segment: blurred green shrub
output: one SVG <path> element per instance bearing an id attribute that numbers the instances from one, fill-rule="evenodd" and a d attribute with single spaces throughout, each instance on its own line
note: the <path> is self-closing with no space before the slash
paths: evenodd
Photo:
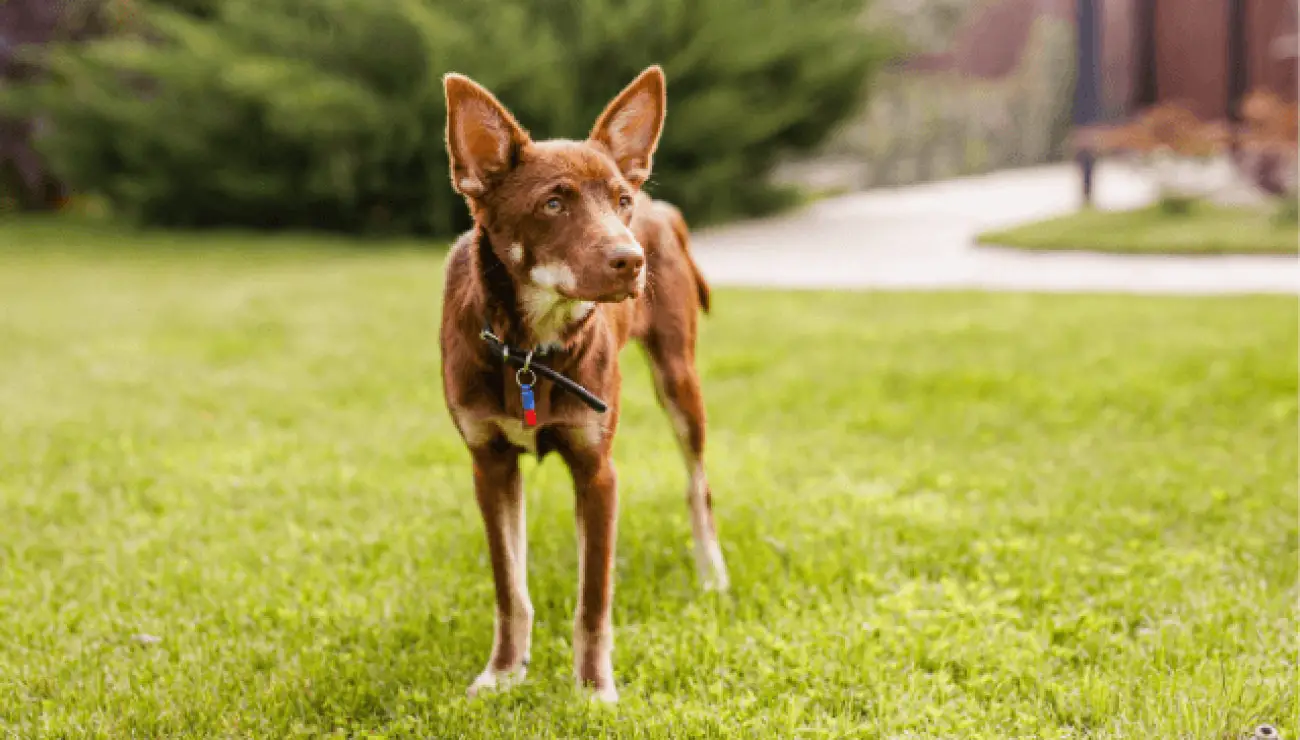
<path id="1" fill-rule="evenodd" d="M 139 8 L 133 30 L 85 45 L 57 47 L 44 55 L 47 80 L 0 95 L 0 106 L 20 114 L 44 113 L 53 125 L 38 144 L 54 170 L 78 191 L 104 194 L 117 211 L 154 225 L 189 227 L 224 225 L 451 234 L 468 224 L 463 203 L 450 189 L 444 147 L 443 72 L 462 71 L 492 89 L 536 137 L 583 137 L 606 102 L 649 63 L 662 63 L 669 80 L 669 116 L 651 187 L 656 196 L 674 200 L 696 223 L 761 213 L 783 205 L 793 195 L 771 184 L 767 175 L 779 157 L 809 150 L 860 106 L 872 73 L 892 48 L 887 38 L 858 24 L 863 0 L 774 0 L 757 5 L 741 0 L 478 0 L 472 3 L 426 0 L 171 0 Z"/>

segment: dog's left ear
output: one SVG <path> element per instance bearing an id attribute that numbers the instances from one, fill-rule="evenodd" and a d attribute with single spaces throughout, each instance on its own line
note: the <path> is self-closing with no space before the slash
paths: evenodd
<path id="1" fill-rule="evenodd" d="M 625 177 L 635 186 L 640 187 L 649 177 L 652 167 L 652 159 L 662 131 L 666 106 L 665 81 L 663 71 L 657 64 L 646 69 L 608 105 L 595 124 L 589 138 L 605 147 L 613 156 L 617 165 Z"/>

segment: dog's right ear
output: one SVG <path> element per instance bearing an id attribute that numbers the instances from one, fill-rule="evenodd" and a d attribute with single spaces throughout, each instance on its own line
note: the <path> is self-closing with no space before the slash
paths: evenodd
<path id="1" fill-rule="evenodd" d="M 521 149 L 529 140 L 528 134 L 490 92 L 464 75 L 449 73 L 443 77 L 447 111 L 446 142 L 450 159 L 453 187 L 464 196 L 478 197 L 487 192 L 493 180 L 509 170 Z"/>

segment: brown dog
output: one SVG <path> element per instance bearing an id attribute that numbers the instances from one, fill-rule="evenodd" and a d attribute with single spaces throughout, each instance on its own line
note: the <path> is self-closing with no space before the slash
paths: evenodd
<path id="1" fill-rule="evenodd" d="M 639 192 L 649 176 L 665 113 L 665 82 L 659 66 L 645 70 L 607 106 L 586 141 L 534 141 L 489 92 L 466 77 L 450 73 L 444 79 L 448 116 L 446 135 L 454 188 L 466 198 L 476 226 L 457 241 L 448 256 L 441 333 L 444 390 L 450 413 L 471 454 L 477 500 L 485 523 L 496 594 L 495 640 L 486 668 L 469 689 L 470 694 L 520 681 L 528 664 L 533 613 L 527 589 L 525 516 L 518 458 L 525 450 L 541 457 L 554 450 L 563 458 L 574 480 L 580 570 L 573 643 L 576 681 L 607 702 L 617 699 L 611 664 L 613 569 L 618 491 L 611 449 L 619 414 L 619 353 L 630 338 L 640 340 L 650 358 L 660 400 L 669 412 L 689 469 L 688 490 L 697 565 L 706 588 L 725 589 L 729 581 L 715 531 L 703 461 L 705 411 L 694 363 L 697 311 L 708 308 L 709 291 L 688 251 L 688 228 L 676 208 Z"/>

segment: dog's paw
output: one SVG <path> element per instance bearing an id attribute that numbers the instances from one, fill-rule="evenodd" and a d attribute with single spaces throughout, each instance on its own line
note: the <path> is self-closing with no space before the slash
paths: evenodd
<path id="1" fill-rule="evenodd" d="M 694 553 L 697 571 L 702 588 L 707 592 L 726 592 L 729 588 L 730 584 L 727 567 L 721 550 L 716 539 L 696 540 Z"/>
<path id="2" fill-rule="evenodd" d="M 503 670 L 496 670 L 489 667 L 482 672 L 474 681 L 467 690 L 468 697 L 472 698 L 487 693 L 507 690 L 522 683 L 526 677 L 526 665 L 521 665 L 514 668 Z"/>
<path id="3" fill-rule="evenodd" d="M 705 592 L 711 592 L 724 593 L 730 590 L 730 584 L 726 572 L 718 574 L 710 574 L 702 576 L 701 581 L 701 586 Z"/>
<path id="4" fill-rule="evenodd" d="M 604 705 L 612 705 L 617 703 L 619 699 L 619 694 L 613 683 L 609 682 L 608 684 L 599 687 L 594 685 L 585 685 L 578 687 L 587 697 L 592 702 Z"/>

